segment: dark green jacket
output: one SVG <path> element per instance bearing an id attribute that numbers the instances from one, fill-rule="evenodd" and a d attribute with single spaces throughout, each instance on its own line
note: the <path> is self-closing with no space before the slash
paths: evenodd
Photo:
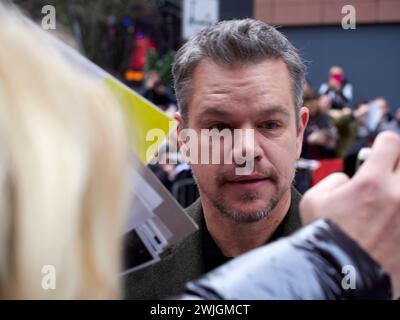
<path id="1" fill-rule="evenodd" d="M 176 245 L 163 253 L 161 257 L 161 261 L 148 267 L 124 276 L 123 281 L 125 299 L 164 299 L 181 293 L 186 282 L 197 278 L 206 272 L 204 264 L 204 255 L 202 241 L 202 209 L 200 199 L 199 199 L 185 210 L 199 226 L 198 230 Z M 275 234 L 274 239 L 283 236 L 289 235 L 301 227 L 301 222 L 298 207 L 301 196 L 293 187 L 291 197 L 291 204 L 287 214 Z"/>

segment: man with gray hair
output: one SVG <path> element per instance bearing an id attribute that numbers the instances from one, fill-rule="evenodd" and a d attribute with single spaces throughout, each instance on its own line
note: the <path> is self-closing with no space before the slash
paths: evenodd
<path id="1" fill-rule="evenodd" d="M 302 104 L 302 90 L 305 77 L 305 67 L 297 51 L 282 34 L 272 27 L 260 21 L 246 19 L 240 20 L 224 21 L 205 29 L 189 40 L 177 53 L 173 67 L 174 82 L 180 112 L 175 116 L 178 123 L 178 133 L 188 128 L 200 135 L 202 130 L 252 132 L 252 142 L 241 136 L 244 143 L 238 144 L 233 141 L 230 154 L 232 158 L 220 164 L 210 163 L 192 163 L 193 174 L 199 188 L 200 197 L 187 211 L 199 225 L 199 230 L 165 253 L 159 263 L 126 276 L 126 297 L 136 299 L 159 299 L 178 294 L 186 283 L 215 268 L 232 258 L 284 236 L 291 234 L 301 226 L 298 209 L 300 195 L 292 186 L 295 170 L 295 162 L 300 156 L 304 129 L 308 120 L 308 111 Z M 246 164 L 235 162 L 243 154 L 252 156 L 252 171 L 238 176 L 236 169 Z M 217 152 L 225 152 L 219 144 Z M 185 146 L 186 142 L 181 139 L 180 146 Z M 210 149 L 216 146 L 212 142 Z"/>

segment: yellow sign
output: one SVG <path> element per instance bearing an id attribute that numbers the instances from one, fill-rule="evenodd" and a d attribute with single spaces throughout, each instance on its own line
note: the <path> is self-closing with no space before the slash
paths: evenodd
<path id="1" fill-rule="evenodd" d="M 157 129 L 162 130 L 167 137 L 175 122 L 155 106 L 138 94 L 110 76 L 106 76 L 104 80 L 106 84 L 115 94 L 119 102 L 123 109 L 129 132 L 128 132 L 132 147 L 136 152 L 141 161 L 146 164 L 151 160 L 146 157 L 149 153 L 149 148 L 153 148 L 149 154 L 153 154 L 156 150 L 156 147 L 163 142 L 161 141 L 147 141 L 148 133 L 152 130 Z"/>

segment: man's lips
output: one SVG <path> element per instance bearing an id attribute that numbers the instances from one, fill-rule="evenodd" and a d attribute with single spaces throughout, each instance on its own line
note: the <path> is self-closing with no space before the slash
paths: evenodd
<path id="1" fill-rule="evenodd" d="M 250 175 L 236 176 L 226 181 L 226 186 L 233 188 L 237 191 L 245 191 L 243 190 L 254 191 L 259 190 L 266 187 L 267 184 L 272 182 L 272 178 L 264 175 L 256 174 L 252 174 Z"/>
<path id="2" fill-rule="evenodd" d="M 252 174 L 250 175 L 244 175 L 236 176 L 233 178 L 228 180 L 228 183 L 252 183 L 261 181 L 269 179 L 267 176 L 259 174 Z"/>

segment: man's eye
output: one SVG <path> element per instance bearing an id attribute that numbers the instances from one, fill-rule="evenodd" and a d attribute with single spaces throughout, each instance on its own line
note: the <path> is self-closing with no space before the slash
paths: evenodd
<path id="1" fill-rule="evenodd" d="M 225 129 L 229 129 L 230 128 L 227 124 L 219 123 L 217 124 L 215 124 L 208 129 L 212 130 L 215 129 L 219 131 L 221 131 Z"/>
<path id="2" fill-rule="evenodd" d="M 272 130 L 278 129 L 280 126 L 281 125 L 277 122 L 267 122 L 261 125 L 263 126 L 261 126 L 263 129 Z"/>

